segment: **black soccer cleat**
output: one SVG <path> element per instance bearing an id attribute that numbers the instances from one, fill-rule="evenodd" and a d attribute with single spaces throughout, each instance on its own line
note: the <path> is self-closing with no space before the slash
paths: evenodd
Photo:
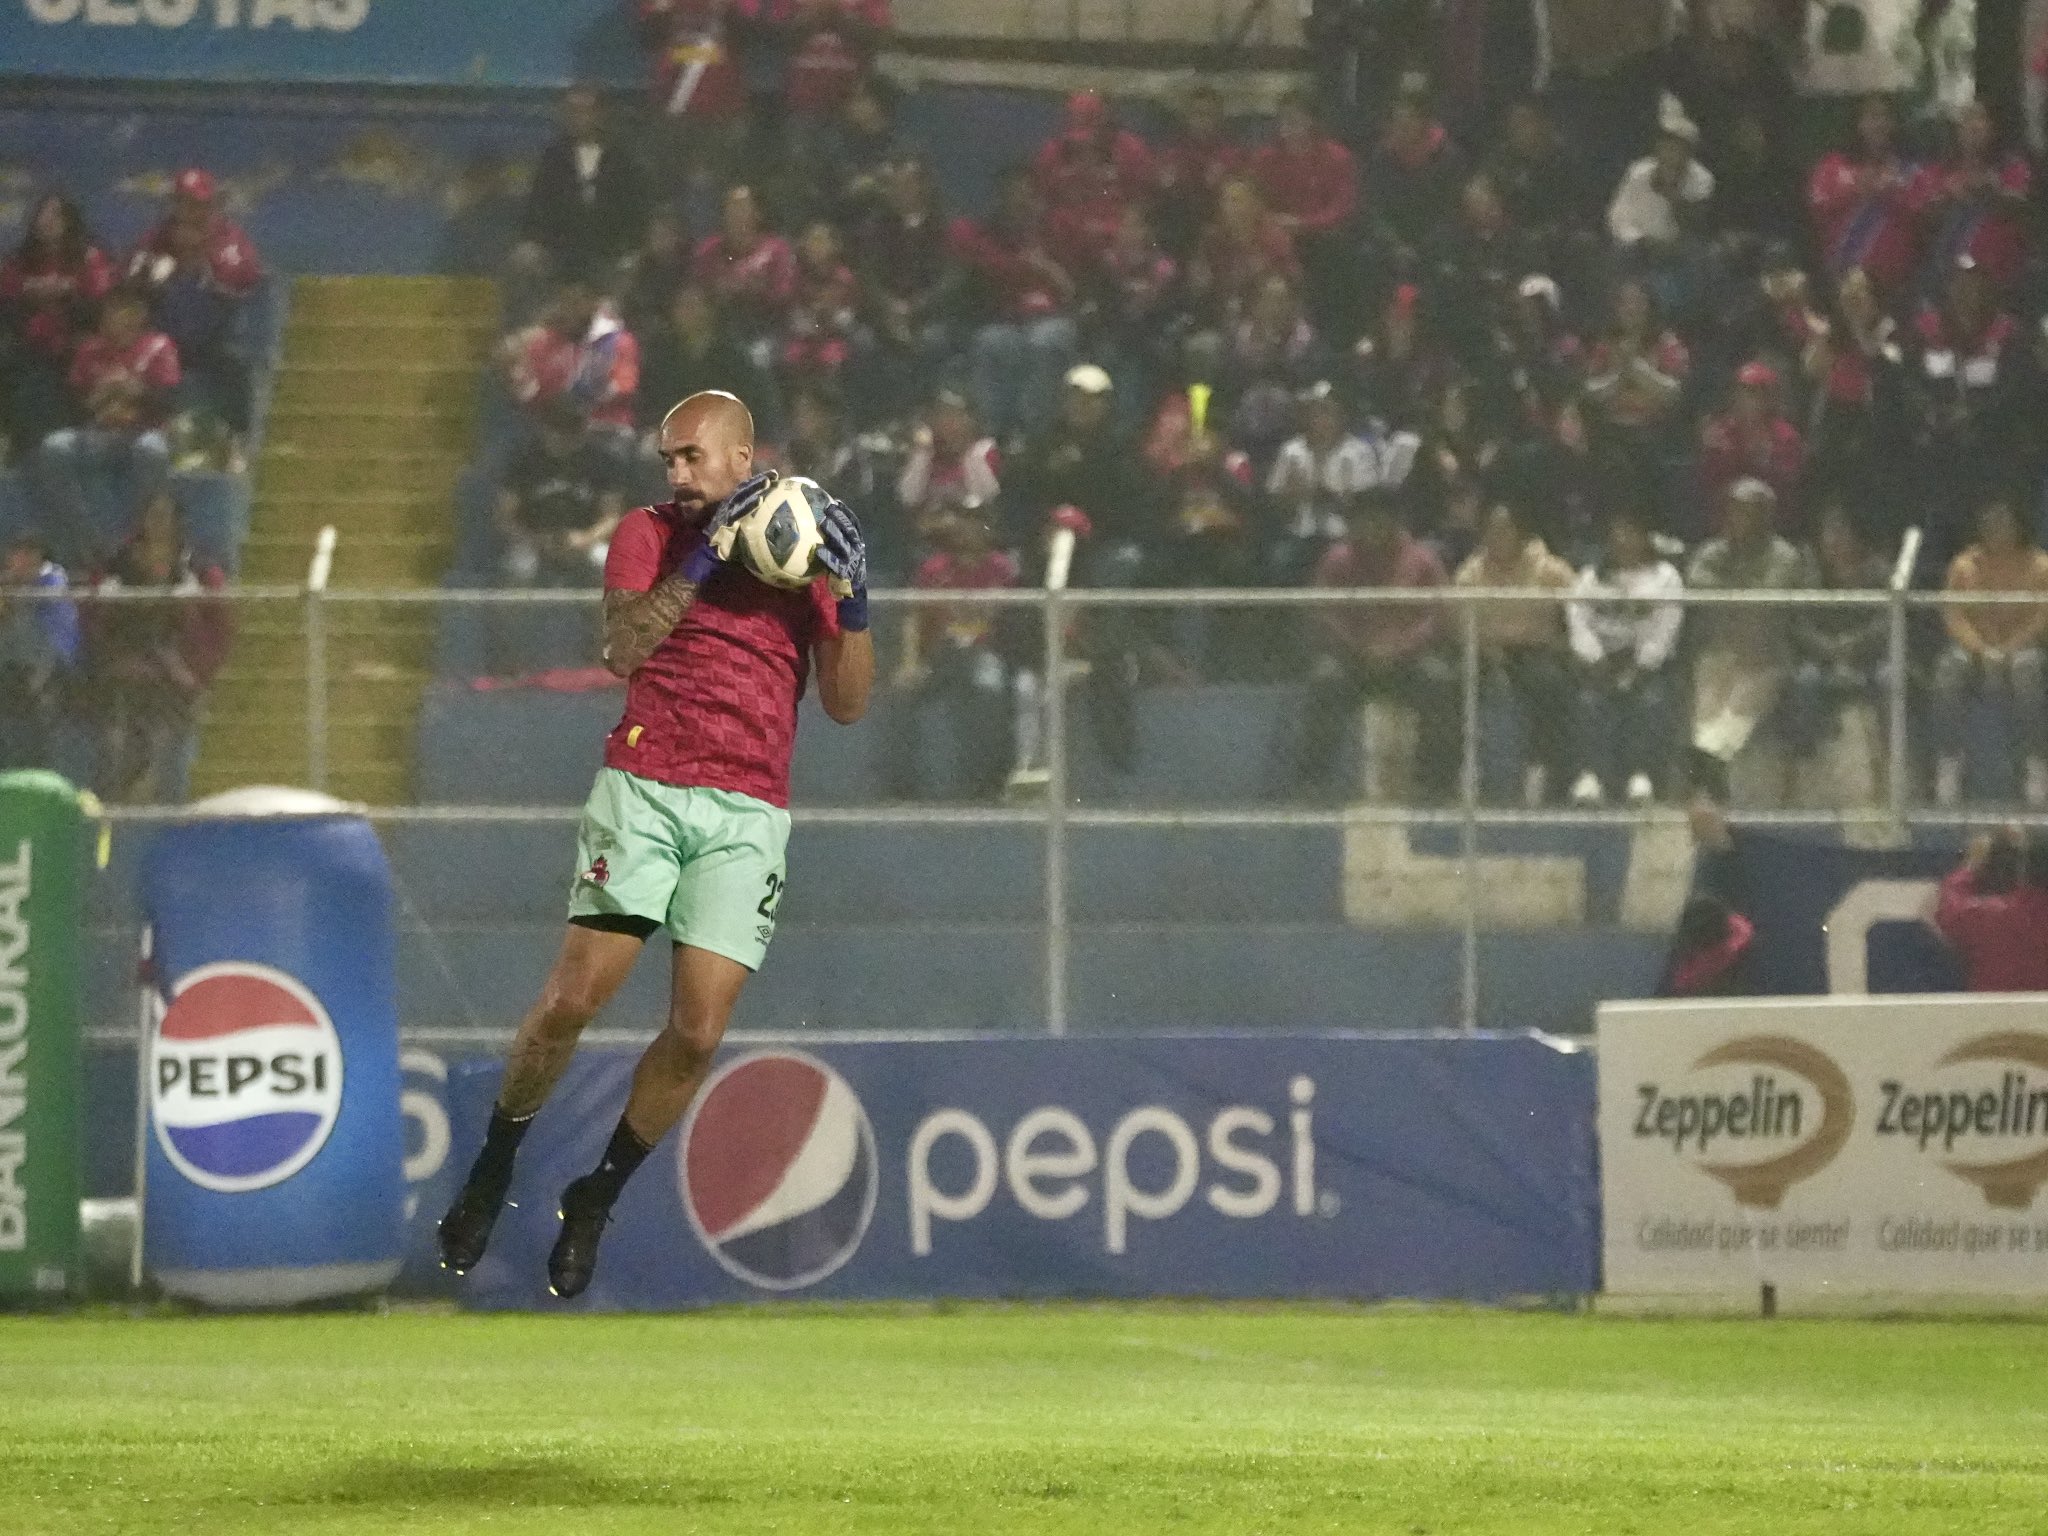
<path id="1" fill-rule="evenodd" d="M 576 1298 L 587 1288 L 594 1275 L 599 1243 L 611 1215 L 611 1207 L 590 1190 L 591 1175 L 571 1182 L 563 1192 L 559 1214 L 564 1225 L 548 1257 L 548 1268 L 551 1294 L 563 1300 Z"/>
<path id="2" fill-rule="evenodd" d="M 463 1276 L 480 1261 L 484 1254 L 495 1223 L 504 1204 L 504 1192 L 481 1190 L 466 1184 L 438 1226 L 437 1239 L 442 1268 Z"/>

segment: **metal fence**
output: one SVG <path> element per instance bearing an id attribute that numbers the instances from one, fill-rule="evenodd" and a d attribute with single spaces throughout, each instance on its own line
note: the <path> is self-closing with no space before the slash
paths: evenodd
<path id="1" fill-rule="evenodd" d="M 1275 836 L 1292 829 L 1432 829 L 1456 842 L 1460 952 L 1455 1023 L 1474 1029 L 1482 1017 L 1479 958 L 1489 904 L 1483 892 L 1482 835 L 1499 828 L 1678 825 L 1676 779 L 1665 780 L 1658 808 L 1557 803 L 1527 804 L 1482 782 L 1490 728 L 1484 618 L 1508 605 L 1561 605 L 1560 594 L 1498 589 L 1105 590 L 1050 587 L 1019 592 L 882 591 L 875 595 L 882 690 L 907 617 L 936 608 L 1007 615 L 1015 627 L 1009 651 L 1017 673 L 1034 674 L 1043 753 L 1001 794 L 936 803 L 899 798 L 870 784 L 798 799 L 798 826 L 1030 829 L 1042 846 L 1042 1018 L 1050 1033 L 1066 1033 L 1076 932 L 1074 839 L 1112 831 L 1157 838 L 1200 829 Z M 1151 633 L 1172 656 L 1175 627 L 1240 617 L 1259 678 L 1240 688 L 1284 734 L 1297 723 L 1303 700 L 1289 685 L 1312 650 L 1303 630 L 1318 615 L 1423 606 L 1440 611 L 1457 686 L 1440 704 L 1458 716 L 1455 782 L 1420 796 L 1362 785 L 1304 798 L 1283 775 L 1247 775 L 1212 794 L 1181 784 L 1152 793 L 1145 772 L 1126 782 L 1096 765 L 1081 701 Z M 229 603 L 244 619 L 234 665 L 268 667 L 295 688 L 303 668 L 303 708 L 234 723 L 234 731 L 303 733 L 304 782 L 315 789 L 337 785 L 335 765 L 349 734 L 373 722 L 408 740 L 412 722 L 364 715 L 380 696 L 353 672 L 380 666 L 337 644 L 410 614 L 414 632 L 439 631 L 486 614 L 518 634 L 551 609 L 588 637 L 588 654 L 560 656 L 563 664 L 595 662 L 598 598 L 593 591 L 346 591 L 329 588 L 322 569 L 303 587 L 248 587 L 179 601 Z M 1921 825 L 1961 826 L 2013 820 L 2011 805 L 1936 809 L 1920 789 L 1927 777 L 1922 677 L 1939 644 L 1940 609 L 1961 600 L 1980 608 L 2042 601 L 2025 595 L 1972 594 L 1966 599 L 1908 589 L 1909 558 L 1886 591 L 1689 591 L 1677 596 L 1690 627 L 1705 616 L 1736 610 L 1786 615 L 1843 607 L 1882 614 L 1886 639 L 1867 712 L 1870 772 L 1824 778 L 1821 795 L 1788 801 L 1756 783 L 1776 783 L 1769 773 L 1736 776 L 1733 820 L 1751 824 L 1854 825 L 1874 834 Z M 444 786 L 427 801 L 415 785 L 406 793 L 377 797 L 369 812 L 380 825 L 571 823 L 581 788 L 565 783 L 541 803 L 465 803 Z M 1138 677 L 1126 703 L 1172 697 L 1199 714 L 1212 691 Z M 1350 751 L 1371 767 L 1375 721 L 1345 721 Z M 179 814 L 171 805 L 123 805 L 110 810 L 116 820 L 151 821 Z M 1207 752 L 1273 755 L 1275 742 L 1207 742 Z M 107 605 L 162 601 L 177 594 L 129 592 L 76 600 Z M 508 759 L 527 755 L 516 737 L 497 746 Z M 1112 625 L 1121 637 L 1113 655 L 1103 639 Z M 333 703 L 344 694 L 355 702 L 339 717 Z M 1682 723 L 1671 755 L 1685 748 Z"/>

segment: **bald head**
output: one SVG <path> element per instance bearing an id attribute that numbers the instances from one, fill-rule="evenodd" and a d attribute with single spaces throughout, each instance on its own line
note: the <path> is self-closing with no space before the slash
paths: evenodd
<path id="1" fill-rule="evenodd" d="M 696 393 L 674 406 L 663 421 L 658 447 L 676 503 L 687 510 L 707 509 L 724 500 L 753 470 L 754 426 L 750 411 L 739 398 L 722 390 Z"/>

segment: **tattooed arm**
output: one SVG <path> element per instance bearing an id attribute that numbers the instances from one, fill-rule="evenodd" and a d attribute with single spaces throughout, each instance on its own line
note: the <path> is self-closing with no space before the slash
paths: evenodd
<path id="1" fill-rule="evenodd" d="M 692 605 L 700 587 L 680 570 L 645 591 L 607 589 L 604 595 L 604 666 L 615 676 L 624 680 L 644 664 Z"/>

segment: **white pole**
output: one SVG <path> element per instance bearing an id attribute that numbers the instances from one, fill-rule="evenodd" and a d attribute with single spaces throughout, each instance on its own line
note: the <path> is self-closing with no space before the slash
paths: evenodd
<path id="1" fill-rule="evenodd" d="M 1072 529 L 1058 528 L 1049 542 L 1044 610 L 1046 798 L 1045 897 L 1046 914 L 1045 1001 L 1048 1033 L 1059 1038 L 1067 1033 L 1069 948 L 1067 897 L 1068 767 L 1066 692 L 1065 608 L 1062 599 L 1069 580 L 1076 539 Z"/>
<path id="2" fill-rule="evenodd" d="M 141 930 L 138 977 L 138 1010 L 136 1086 L 136 1127 L 133 1164 L 135 1197 L 134 1239 L 130 1267 L 130 1292 L 140 1292 L 144 1277 L 144 1238 L 146 1199 L 148 1138 L 152 1133 L 152 1111 L 153 1042 L 155 1030 L 155 984 L 153 966 L 153 927 L 146 925 Z"/>
<path id="3" fill-rule="evenodd" d="M 331 524 L 320 529 L 305 586 L 306 620 L 308 787 L 323 791 L 328 787 L 327 659 L 324 601 L 331 574 L 338 532 Z"/>

